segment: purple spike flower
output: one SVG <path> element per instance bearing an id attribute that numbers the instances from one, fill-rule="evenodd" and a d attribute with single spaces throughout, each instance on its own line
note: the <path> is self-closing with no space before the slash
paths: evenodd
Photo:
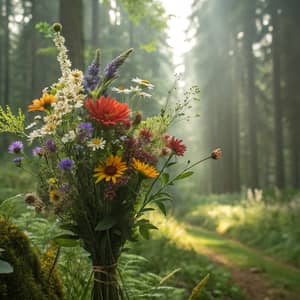
<path id="1" fill-rule="evenodd" d="M 74 161 L 73 160 L 69 158 L 66 158 L 64 159 L 59 162 L 59 167 L 62 169 L 60 170 L 66 171 L 70 171 L 74 165 Z"/>
<path id="2" fill-rule="evenodd" d="M 105 81 L 108 81 L 117 77 L 117 71 L 119 67 L 123 64 L 129 55 L 133 50 L 132 48 L 124 52 L 114 59 L 113 60 L 110 64 L 107 65 L 104 71 Z"/>
<path id="3" fill-rule="evenodd" d="M 20 153 L 23 149 L 23 143 L 20 141 L 16 141 L 12 143 L 11 143 L 8 148 L 8 151 L 11 153 L 16 153 L 14 154 Z"/>
<path id="4" fill-rule="evenodd" d="M 100 69 L 100 53 L 98 49 L 96 52 L 96 56 L 94 60 L 90 66 L 88 68 L 87 73 L 84 77 L 84 79 L 83 84 L 86 92 L 92 91 L 95 90 L 99 83 L 100 83 L 101 79 L 99 75 Z"/>

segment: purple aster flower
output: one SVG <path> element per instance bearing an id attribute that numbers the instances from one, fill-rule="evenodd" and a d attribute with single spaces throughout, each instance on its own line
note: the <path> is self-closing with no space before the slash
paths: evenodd
<path id="1" fill-rule="evenodd" d="M 87 138 L 92 136 L 93 130 L 94 130 L 91 123 L 87 122 L 88 123 L 81 123 L 78 125 L 79 133 L 79 138 L 81 141 Z"/>
<path id="2" fill-rule="evenodd" d="M 69 184 L 65 183 L 61 184 L 59 187 L 59 191 L 62 193 L 68 193 L 70 191 L 70 187 Z"/>
<path id="3" fill-rule="evenodd" d="M 107 81 L 113 79 L 117 77 L 117 72 L 118 68 L 122 65 L 129 55 L 133 50 L 131 47 L 130 49 L 129 49 L 121 54 L 117 57 L 109 64 L 106 67 L 104 71 L 105 81 Z"/>
<path id="4" fill-rule="evenodd" d="M 13 164 L 14 162 L 16 166 L 19 167 L 20 167 L 23 159 L 23 157 L 18 157 L 14 159 L 13 162 Z"/>
<path id="5" fill-rule="evenodd" d="M 55 152 L 56 150 L 56 146 L 53 140 L 52 139 L 48 139 L 45 143 L 46 147 L 49 152 Z"/>
<path id="6" fill-rule="evenodd" d="M 87 73 L 84 77 L 84 79 L 83 84 L 86 92 L 92 91 L 95 90 L 99 83 L 100 83 L 101 79 L 99 75 L 100 69 L 100 54 L 99 49 L 97 49 L 96 54 L 96 56 L 94 60 L 90 66 L 89 65 Z"/>
<path id="7" fill-rule="evenodd" d="M 66 158 L 64 159 L 59 162 L 59 168 L 60 166 L 61 170 L 66 171 L 70 171 L 72 168 L 74 164 L 74 161 L 73 160 L 69 158 Z"/>
<path id="8" fill-rule="evenodd" d="M 16 153 L 14 154 L 20 153 L 23 149 L 23 143 L 20 141 L 16 141 L 12 143 L 11 143 L 8 148 L 8 151 L 11 153 Z"/>
<path id="9" fill-rule="evenodd" d="M 36 147 L 32 149 L 32 152 L 33 156 L 42 156 L 43 154 L 43 148 L 41 147 Z"/>

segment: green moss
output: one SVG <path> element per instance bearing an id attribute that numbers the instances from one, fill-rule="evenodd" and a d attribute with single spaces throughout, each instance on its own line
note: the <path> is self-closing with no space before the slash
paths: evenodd
<path id="1" fill-rule="evenodd" d="M 59 277 L 55 269 L 48 278 L 54 257 L 49 250 L 41 261 L 40 260 L 35 250 L 31 245 L 26 235 L 19 229 L 15 225 L 0 217 L 0 248 L 5 249 L 1 254 L 1 258 L 10 263 L 14 267 L 14 272 L 10 274 L 0 274 L 0 299 L 5 300 L 57 300 L 64 299 L 62 290 L 62 286 L 60 282 Z"/>

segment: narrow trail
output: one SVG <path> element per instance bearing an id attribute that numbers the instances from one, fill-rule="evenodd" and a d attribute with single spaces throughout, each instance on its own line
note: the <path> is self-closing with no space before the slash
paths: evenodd
<path id="1" fill-rule="evenodd" d="M 227 239 L 213 232 L 204 229 L 200 227 L 188 226 L 186 228 L 187 233 L 186 237 L 189 241 L 195 251 L 208 256 L 212 261 L 225 267 L 230 270 L 234 281 L 237 284 L 243 289 L 249 300 L 300 300 L 300 270 L 272 258 L 268 257 L 257 251 L 230 239 Z"/>

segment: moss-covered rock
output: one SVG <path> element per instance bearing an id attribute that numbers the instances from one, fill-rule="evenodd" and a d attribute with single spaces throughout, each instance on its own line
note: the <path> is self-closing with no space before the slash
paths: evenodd
<path id="1" fill-rule="evenodd" d="M 59 300 L 64 299 L 63 295 L 62 286 L 55 268 L 52 270 L 54 258 L 54 254 L 52 250 L 48 251 L 41 260 L 25 234 L 13 224 L 0 217 L 0 248 L 4 249 L 0 258 L 10 263 L 14 268 L 14 272 L 10 274 L 0 274 L 0 299 L 5 300 Z"/>

